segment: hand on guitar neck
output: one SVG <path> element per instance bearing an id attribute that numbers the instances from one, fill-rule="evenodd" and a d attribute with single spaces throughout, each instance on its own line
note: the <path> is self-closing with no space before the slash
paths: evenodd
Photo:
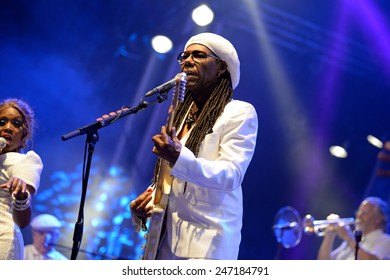
<path id="1" fill-rule="evenodd" d="M 166 131 L 166 126 L 162 126 L 160 134 L 155 135 L 152 139 L 154 143 L 154 146 L 152 150 L 153 153 L 168 161 L 170 164 L 175 164 L 180 154 L 181 148 L 182 146 L 177 136 L 175 126 L 171 129 L 170 133 Z"/>

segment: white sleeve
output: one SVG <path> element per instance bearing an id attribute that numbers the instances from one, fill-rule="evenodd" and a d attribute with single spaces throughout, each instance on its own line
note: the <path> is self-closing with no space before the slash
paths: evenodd
<path id="1" fill-rule="evenodd" d="M 183 146 L 180 155 L 171 171 L 171 175 L 199 186 L 226 191 L 232 190 L 240 186 L 254 153 L 256 142 L 258 126 L 258 120 L 256 112 L 253 106 L 248 103 L 241 102 L 239 103 L 235 102 L 225 108 L 224 112 L 214 126 L 212 134 L 208 134 L 203 142 L 203 152 L 196 157 L 189 149 Z M 216 156 L 209 157 L 208 154 Z"/>
<path id="2" fill-rule="evenodd" d="M 34 151 L 30 151 L 20 156 L 18 161 L 15 162 L 10 168 L 10 175 L 16 177 L 23 179 L 26 183 L 34 188 L 36 193 L 39 187 L 41 174 L 43 168 L 43 164 L 41 158 Z"/>

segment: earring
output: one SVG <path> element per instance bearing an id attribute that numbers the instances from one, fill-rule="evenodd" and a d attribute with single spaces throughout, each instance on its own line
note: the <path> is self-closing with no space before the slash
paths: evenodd
<path id="1" fill-rule="evenodd" d="M 33 147 L 33 140 L 32 139 L 28 139 L 25 143 L 25 147 L 29 149 L 32 149 Z"/>

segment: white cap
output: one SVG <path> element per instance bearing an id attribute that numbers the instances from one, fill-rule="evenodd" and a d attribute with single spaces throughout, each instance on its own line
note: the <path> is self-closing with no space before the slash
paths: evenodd
<path id="1" fill-rule="evenodd" d="M 205 46 L 208 48 L 222 60 L 226 62 L 228 71 L 230 75 L 232 82 L 232 86 L 234 90 L 239 83 L 240 77 L 240 62 L 236 50 L 232 44 L 228 40 L 221 36 L 213 33 L 200 33 L 190 38 L 186 44 L 184 49 L 186 49 L 189 45 L 194 44 L 200 44 Z"/>
<path id="2" fill-rule="evenodd" d="M 35 230 L 53 230 L 61 228 L 61 226 L 62 226 L 60 222 L 55 216 L 48 214 L 43 214 L 36 216 L 31 222 L 31 227 Z"/>

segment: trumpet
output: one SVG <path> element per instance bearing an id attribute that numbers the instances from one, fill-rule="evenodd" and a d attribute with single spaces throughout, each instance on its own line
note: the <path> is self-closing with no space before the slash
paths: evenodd
<path id="1" fill-rule="evenodd" d="M 352 225 L 356 227 L 357 220 L 353 218 L 342 218 L 327 220 L 316 220 L 309 214 L 302 218 L 299 214 L 296 209 L 290 206 L 285 206 L 278 211 L 275 217 L 274 224 L 272 228 L 277 241 L 281 245 L 286 248 L 291 248 L 296 246 L 300 243 L 303 233 L 309 235 L 314 234 L 321 237 L 325 235 L 325 231 L 329 226 L 334 225 L 341 224 Z"/>
<path id="2" fill-rule="evenodd" d="M 315 220 L 314 217 L 309 214 L 308 214 L 303 218 L 302 222 L 303 230 L 306 234 L 310 235 L 314 233 L 316 235 L 321 237 L 325 235 L 325 231 L 329 226 L 333 225 L 342 224 L 351 225 L 355 225 L 355 219 L 353 218 L 342 218 L 326 220 Z"/>

